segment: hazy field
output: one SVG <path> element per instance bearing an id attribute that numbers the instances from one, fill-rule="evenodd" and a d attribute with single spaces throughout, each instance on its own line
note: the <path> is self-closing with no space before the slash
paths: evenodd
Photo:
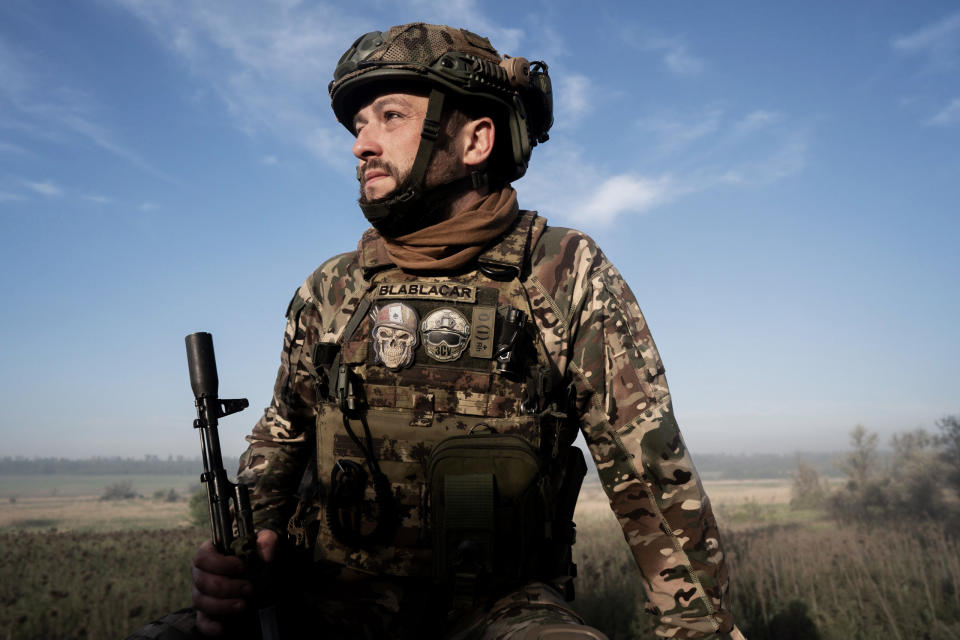
<path id="1" fill-rule="evenodd" d="M 104 531 L 130 529 L 155 529 L 187 526 L 186 498 L 199 479 L 192 476 L 176 475 L 132 475 L 128 476 L 106 475 L 51 475 L 0 476 L 0 530 L 37 530 L 55 528 L 61 531 Z M 141 498 L 128 500 L 99 500 L 106 486 L 128 481 Z M 167 493 L 172 489 L 183 499 L 172 502 L 151 497 L 157 492 Z"/>
<path id="2" fill-rule="evenodd" d="M 117 475 L 30 474 L 32 475 L 0 475 L 0 500 L 7 502 L 11 497 L 18 499 L 26 497 L 71 497 L 88 496 L 99 497 L 106 486 L 120 482 L 129 481 L 137 492 L 148 497 L 158 490 L 172 488 L 181 493 L 187 493 L 190 488 L 199 484 L 199 476 L 179 474 L 175 475 L 145 474 Z"/>
<path id="3" fill-rule="evenodd" d="M 19 529 L 33 530 L 54 527 L 61 531 L 100 531 L 143 528 L 152 529 L 188 526 L 185 501 L 171 502 L 151 499 L 155 492 L 173 489 L 184 498 L 199 485 L 198 478 L 182 475 L 75 475 L 38 475 L 8 476 L 0 476 L 0 530 Z M 788 480 L 705 481 L 706 489 L 718 511 L 735 511 L 747 505 L 784 506 L 790 501 L 790 486 Z M 598 484 L 587 484 L 582 491 L 577 513 L 610 513 L 606 500 Z M 101 496 L 106 486 L 130 480 L 134 491 L 145 498 L 141 499 L 101 501 Z"/>

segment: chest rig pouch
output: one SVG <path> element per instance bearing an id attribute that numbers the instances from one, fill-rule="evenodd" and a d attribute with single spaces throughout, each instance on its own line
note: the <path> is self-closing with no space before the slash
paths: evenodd
<path id="1" fill-rule="evenodd" d="M 509 584 L 539 572 L 538 563 L 544 524 L 549 521 L 548 507 L 550 499 L 543 457 L 522 437 L 485 432 L 447 438 L 435 446 L 430 456 L 427 471 L 431 500 L 431 521 L 433 532 L 434 574 L 437 580 L 452 587 L 453 605 L 470 605 L 479 594 L 496 592 L 501 584 Z"/>

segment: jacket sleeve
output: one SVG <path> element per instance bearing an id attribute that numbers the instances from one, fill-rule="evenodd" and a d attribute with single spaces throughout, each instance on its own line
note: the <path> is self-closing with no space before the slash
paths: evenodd
<path id="1" fill-rule="evenodd" d="M 568 371 L 576 387 L 582 430 L 599 472 L 600 479 L 636 561 L 648 596 L 647 611 L 656 617 L 656 635 L 674 638 L 741 638 L 729 610 L 727 569 L 716 520 L 676 421 L 661 359 L 637 302 L 623 278 L 595 246 L 583 281 L 583 294 L 570 317 Z"/>
<path id="2" fill-rule="evenodd" d="M 311 304 L 310 287 L 305 284 L 295 294 L 288 308 L 281 361 L 271 402 L 246 439 L 250 445 L 240 459 L 239 479 L 250 487 L 255 527 L 272 529 L 281 533 L 287 530 L 287 522 L 297 503 L 297 489 L 314 445 L 314 429 L 316 414 L 313 383 L 306 365 L 307 356 L 304 352 L 305 337 L 320 324 L 316 305 Z"/>

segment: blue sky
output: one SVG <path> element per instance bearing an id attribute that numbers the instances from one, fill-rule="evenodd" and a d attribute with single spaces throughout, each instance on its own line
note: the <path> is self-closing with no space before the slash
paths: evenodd
<path id="1" fill-rule="evenodd" d="M 649 321 L 665 362 L 679 420 L 691 450 L 735 453 L 840 449 L 857 422 L 882 433 L 932 426 L 937 417 L 960 411 L 958 199 L 960 188 L 960 7 L 952 2 L 790 3 L 596 2 L 353 1 L 348 3 L 101 0 L 83 3 L 0 3 L 0 292 L 0 455 L 197 455 L 182 337 L 198 329 L 214 333 L 223 397 L 248 396 L 252 408 L 221 423 L 225 452 L 234 454 L 269 398 L 279 357 L 286 304 L 296 287 L 327 256 L 353 249 L 365 225 L 357 206 L 351 140 L 330 113 L 326 87 L 338 56 L 360 33 L 414 20 L 456 24 L 487 35 L 500 52 L 548 61 L 555 88 L 556 122 L 550 141 L 535 150 L 528 175 L 517 183 L 522 208 L 537 209 L 555 225 L 578 227 L 593 236 L 628 279 Z"/>

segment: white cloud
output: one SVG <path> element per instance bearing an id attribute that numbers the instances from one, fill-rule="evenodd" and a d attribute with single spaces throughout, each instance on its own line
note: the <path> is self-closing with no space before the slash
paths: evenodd
<path id="1" fill-rule="evenodd" d="M 704 64 L 702 60 L 689 52 L 687 45 L 677 38 L 651 37 L 642 42 L 642 48 L 651 51 L 662 53 L 662 61 L 668 70 L 677 75 L 690 76 L 698 75 L 703 70 Z"/>
<path id="2" fill-rule="evenodd" d="M 149 201 L 145 201 L 138 206 L 138 210 L 145 213 L 157 210 L 159 207 L 156 203 Z"/>
<path id="3" fill-rule="evenodd" d="M 0 191 L 0 202 L 22 201 L 26 199 L 22 195 L 5 191 Z"/>
<path id="4" fill-rule="evenodd" d="M 85 199 L 96 204 L 109 204 L 113 202 L 113 199 L 105 196 L 94 194 L 89 194 L 84 196 Z"/>
<path id="5" fill-rule="evenodd" d="M 894 38 L 891 43 L 892 47 L 901 53 L 913 55 L 921 55 L 927 57 L 933 70 L 945 70 L 956 65 L 960 48 L 960 12 L 955 12 L 938 21 L 907 35 Z"/>
<path id="6" fill-rule="evenodd" d="M 596 221 L 600 224 L 609 224 L 619 215 L 625 213 L 644 213 L 655 205 L 667 200 L 674 195 L 672 181 L 669 175 L 653 178 L 629 174 L 620 174 L 607 179 L 598 186 L 581 205 L 581 214 L 584 218 Z"/>
<path id="7" fill-rule="evenodd" d="M 261 163 L 268 166 L 274 166 L 280 163 L 277 157 L 272 155 L 266 155 L 261 158 Z"/>
<path id="8" fill-rule="evenodd" d="M 960 98 L 955 98 L 945 107 L 928 120 L 927 124 L 935 126 L 949 126 L 960 123 Z"/>
<path id="9" fill-rule="evenodd" d="M 41 195 L 49 197 L 57 197 L 62 195 L 63 193 L 62 189 L 50 180 L 39 182 L 24 180 L 23 183 L 27 188 Z"/>
<path id="10" fill-rule="evenodd" d="M 622 215 L 641 214 L 670 199 L 676 194 L 676 186 L 670 175 L 648 176 L 632 171 L 622 171 L 609 177 L 603 168 L 586 159 L 582 149 L 558 142 L 551 141 L 536 151 L 527 175 L 518 189 L 522 198 L 521 206 L 534 206 L 545 214 L 587 229 L 606 226 Z"/>

